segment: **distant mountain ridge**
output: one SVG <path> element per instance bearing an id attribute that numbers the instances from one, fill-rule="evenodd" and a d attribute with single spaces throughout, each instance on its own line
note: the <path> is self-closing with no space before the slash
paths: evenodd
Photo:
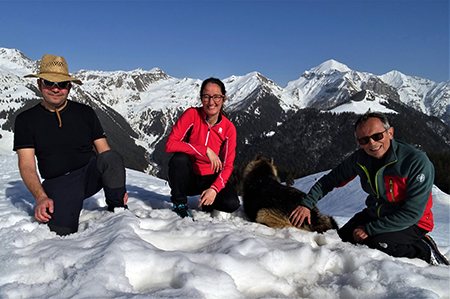
<path id="1" fill-rule="evenodd" d="M 238 132 L 237 163 L 247 161 L 259 150 L 278 159 L 278 165 L 298 168 L 301 173 L 322 171 L 328 169 L 356 148 L 351 127 L 357 113 L 362 113 L 370 109 L 388 112 L 396 129 L 396 135 L 424 150 L 450 152 L 450 81 L 438 83 L 422 78 L 405 76 L 396 70 L 381 76 L 351 70 L 345 65 L 334 60 L 329 60 L 303 73 L 299 79 L 290 82 L 283 88 L 256 71 L 243 76 L 233 76 L 223 79 L 227 89 L 226 109 L 230 119 L 236 126 Z M 120 151 L 126 158 L 127 167 L 165 177 L 167 161 L 170 156 L 164 152 L 165 141 L 175 121 L 187 107 L 200 106 L 199 95 L 201 80 L 188 78 L 176 79 L 157 68 L 147 71 L 141 70 L 108 72 L 87 70 L 74 71 L 71 75 L 83 81 L 83 86 L 74 85 L 69 99 L 91 105 L 97 112 L 108 135 L 112 147 Z M 17 113 L 39 100 L 39 93 L 35 81 L 22 77 L 26 74 L 38 72 L 39 61 L 32 61 L 16 49 L 0 48 L 0 154 L 12 153 L 13 121 Z M 288 161 L 288 152 L 297 157 L 297 161 Z M 417 128 L 413 133 L 410 128 Z"/>

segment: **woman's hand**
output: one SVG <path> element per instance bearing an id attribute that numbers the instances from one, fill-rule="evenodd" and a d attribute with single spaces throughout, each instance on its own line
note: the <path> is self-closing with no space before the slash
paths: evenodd
<path id="1" fill-rule="evenodd" d="M 203 205 L 210 206 L 208 205 L 212 205 L 216 197 L 217 193 L 214 189 L 210 188 L 202 192 L 201 196 L 200 197 L 200 202 L 198 206 L 199 207 Z"/>
<path id="2" fill-rule="evenodd" d="M 207 151 L 207 157 L 209 158 L 211 165 L 211 170 L 215 172 L 214 173 L 220 172 L 221 171 L 223 166 L 222 163 L 222 162 L 219 157 L 215 154 L 213 150 L 211 150 L 208 146 Z"/>

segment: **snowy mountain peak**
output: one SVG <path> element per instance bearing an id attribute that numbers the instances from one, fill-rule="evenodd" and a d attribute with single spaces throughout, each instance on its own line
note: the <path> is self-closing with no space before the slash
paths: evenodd
<path id="1" fill-rule="evenodd" d="M 445 84 L 438 84 L 426 79 L 406 76 L 395 70 L 382 76 L 350 70 L 346 65 L 331 59 L 304 73 L 299 79 L 290 82 L 283 88 L 256 71 L 240 76 L 231 76 L 223 80 L 227 90 L 227 112 L 234 113 L 236 121 L 250 124 L 248 135 L 260 136 L 259 131 L 272 132 L 293 114 L 305 108 L 315 108 L 322 111 L 341 112 L 345 111 L 354 112 L 366 111 L 370 106 L 384 112 L 387 100 L 399 101 L 426 114 L 438 117 L 448 124 L 450 123 L 450 81 Z M 120 120 L 121 126 L 126 122 L 134 131 L 138 144 L 143 144 L 150 156 L 160 141 L 169 133 L 172 126 L 183 110 L 200 104 L 198 96 L 202 81 L 198 79 L 178 78 L 171 77 L 158 68 L 154 68 L 149 71 L 140 68 L 130 71 L 106 71 L 82 70 L 71 74 L 84 82 L 83 86 L 75 86 L 71 92 L 71 99 L 95 106 L 105 114 L 112 117 L 121 116 L 125 120 Z M 37 72 L 39 61 L 31 61 L 18 50 L 0 48 L 0 113 L 7 116 L 21 108 L 28 99 L 35 99 L 39 96 L 34 80 L 24 79 L 23 75 Z M 1 127 L 0 136 L 6 149 L 0 149 L 0 153 L 11 153 L 11 145 L 6 140 L 11 137 L 12 127 L 9 117 L 0 118 Z M 261 121 L 261 125 L 254 125 L 256 119 Z M 114 110 L 118 115 L 110 114 Z"/>
<path id="2" fill-rule="evenodd" d="M 387 82 L 392 85 L 397 87 L 402 86 L 405 81 L 409 81 L 408 80 L 407 76 L 400 72 L 396 70 L 393 70 L 379 77 L 384 81 Z"/>
<path id="3" fill-rule="evenodd" d="M 124 88 L 129 90 L 146 91 L 151 84 L 158 81 L 172 78 L 158 68 L 153 68 L 152 70 L 148 71 L 139 68 L 132 71 L 101 71 L 83 70 L 73 73 L 74 77 L 81 80 L 88 86 L 95 86 L 100 83 L 103 87 L 112 87 L 111 93 L 112 93 L 119 88 Z M 127 91 L 121 91 L 120 93 L 124 92 L 127 93 Z"/>
<path id="4" fill-rule="evenodd" d="M 17 63 L 19 63 L 24 60 L 32 62 L 31 61 L 33 60 L 31 60 L 24 55 L 23 53 L 16 49 L 12 49 L 2 48 L 0 46 L 0 60 L 3 61 L 7 61 Z"/>
<path id="5" fill-rule="evenodd" d="M 240 107 L 248 106 L 249 105 L 242 102 L 251 97 L 251 95 L 255 95 L 264 92 L 272 93 L 280 99 L 283 89 L 279 86 L 273 81 L 267 78 L 258 72 L 255 71 L 243 76 L 232 76 L 222 81 L 227 87 L 227 93 L 229 100 L 229 107 L 233 109 L 241 109 L 237 107 Z"/>
<path id="6" fill-rule="evenodd" d="M 256 71 L 252 72 L 251 72 L 243 76 L 237 76 L 233 75 L 224 80 L 228 84 L 230 84 L 236 82 L 243 83 L 253 81 L 262 82 L 271 81 L 264 77 L 263 75 Z"/>
<path id="7" fill-rule="evenodd" d="M 265 77 L 260 73 L 255 71 L 243 76 L 232 76 L 224 80 L 224 83 L 228 86 L 229 90 L 229 94 L 241 93 L 250 93 L 259 87 L 266 86 L 272 89 L 277 90 L 281 90 L 281 88 L 273 81 Z M 246 91 L 242 90 L 244 87 Z"/>
<path id="8" fill-rule="evenodd" d="M 36 71 L 39 61 L 34 61 L 25 56 L 23 53 L 16 49 L 9 49 L 0 47 L 0 70 L 3 70 L 7 72 L 18 74 L 21 76 L 32 72 Z"/>
<path id="9" fill-rule="evenodd" d="M 336 71 L 344 73 L 349 72 L 352 70 L 349 68 L 344 64 L 332 59 L 331 59 L 327 61 L 326 61 L 318 66 L 318 67 L 313 68 L 308 72 L 319 74 L 331 74 L 335 72 Z"/>

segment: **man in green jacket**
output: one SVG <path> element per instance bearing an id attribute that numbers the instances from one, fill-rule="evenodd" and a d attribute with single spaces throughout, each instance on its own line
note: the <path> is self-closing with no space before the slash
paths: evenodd
<path id="1" fill-rule="evenodd" d="M 355 124 L 355 137 L 361 148 L 354 153 L 316 183 L 302 201 L 301 205 L 296 208 L 290 215 L 290 219 L 293 225 L 299 227 L 305 219 L 310 223 L 310 209 L 322 198 L 335 187 L 341 187 L 359 175 L 363 190 L 369 194 L 366 200 L 367 207 L 348 221 L 338 232 L 342 240 L 356 244 L 365 244 L 371 248 L 378 249 L 390 255 L 397 257 L 420 258 L 431 264 L 448 264 L 446 258 L 439 252 L 435 243 L 427 233 L 433 230 L 432 198 L 431 193 L 434 181 L 434 168 L 432 164 L 424 153 L 405 143 L 393 139 L 394 128 L 390 126 L 385 114 L 374 112 L 368 112 L 358 118 Z"/>

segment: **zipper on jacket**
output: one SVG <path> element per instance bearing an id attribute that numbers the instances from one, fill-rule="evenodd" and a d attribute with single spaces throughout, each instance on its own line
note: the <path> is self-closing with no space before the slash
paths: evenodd
<path id="1" fill-rule="evenodd" d="M 357 163 L 363 170 L 366 175 L 366 176 L 371 187 L 375 194 L 376 194 L 377 198 L 380 198 L 378 190 L 378 184 L 377 180 L 378 174 L 380 171 L 381 170 L 392 164 L 393 164 L 398 161 L 396 160 L 395 160 L 381 167 L 376 173 L 374 178 L 375 188 L 374 190 L 372 183 L 370 179 L 370 176 L 366 167 L 358 163 Z M 391 192 L 393 192 L 392 184 L 392 180 L 391 183 Z"/>
<path id="2" fill-rule="evenodd" d="M 362 169 L 366 175 L 367 180 L 372 190 L 377 196 L 378 199 L 379 197 L 378 192 L 375 191 L 377 190 L 374 190 L 372 183 L 370 179 L 370 176 L 366 167 L 358 163 L 358 164 Z M 376 180 L 375 178 L 375 182 L 376 184 Z"/>
<path id="3" fill-rule="evenodd" d="M 211 128 L 209 125 L 208 129 L 205 143 L 205 146 L 207 146 L 210 133 Z"/>
<path id="4" fill-rule="evenodd" d="M 377 179 L 379 171 L 384 168 L 391 164 L 393 164 L 398 161 L 396 160 L 385 165 L 379 169 L 376 173 L 374 178 L 375 186 L 375 191 L 372 184 L 372 183 L 370 179 L 370 176 L 366 167 L 358 163 L 357 163 L 363 170 L 368 180 L 369 184 L 376 195 L 378 200 L 380 198 L 379 194 L 378 189 Z M 381 207 L 386 203 L 382 203 L 378 208 L 377 211 L 377 215 L 379 219 L 380 217 Z M 391 188 L 390 186 L 390 191 L 392 195 L 392 196 L 394 200 L 393 191 L 393 184 L 392 180 L 390 180 Z"/>
<path id="5" fill-rule="evenodd" d="M 395 198 L 393 190 L 393 181 L 394 180 L 390 179 L 390 192 L 392 197 L 392 201 L 395 202 Z"/>
<path id="6" fill-rule="evenodd" d="M 377 215 L 379 219 L 381 216 L 380 211 L 381 213 L 381 207 L 386 203 L 384 203 L 380 205 L 377 210 Z"/>
<path id="7" fill-rule="evenodd" d="M 210 125 L 207 120 L 207 116 L 206 115 L 204 120 L 207 126 L 208 126 L 208 130 L 205 143 L 205 146 L 207 146 L 209 138 L 210 132 L 212 128 L 213 127 L 219 124 L 220 122 L 215 123 L 213 126 Z"/>

